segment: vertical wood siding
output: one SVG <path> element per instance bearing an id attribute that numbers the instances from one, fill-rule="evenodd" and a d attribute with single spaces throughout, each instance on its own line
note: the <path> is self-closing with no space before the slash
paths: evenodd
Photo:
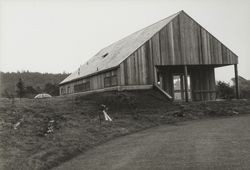
<path id="1" fill-rule="evenodd" d="M 237 56 L 191 18 L 183 12 L 182 12 L 152 37 L 136 50 L 120 64 L 119 68 L 115 70 L 117 73 L 117 78 L 118 85 L 150 85 L 157 82 L 157 71 L 156 67 L 165 66 L 173 66 L 188 65 L 191 82 L 193 100 L 211 100 L 215 99 L 215 84 L 214 67 L 233 64 L 237 64 L 238 60 Z M 65 94 L 74 93 L 74 85 L 82 83 L 86 81 L 90 81 L 90 90 L 95 90 L 104 88 L 104 79 L 106 74 L 112 74 L 111 71 L 92 76 L 88 78 L 69 83 L 60 87 L 60 91 Z M 162 73 L 164 85 L 163 89 L 173 96 L 173 79 L 171 70 Z M 197 70 L 197 65 L 200 68 Z"/>
<path id="2" fill-rule="evenodd" d="M 205 68 L 201 69 L 196 69 L 190 70 L 191 80 L 192 98 L 194 101 L 205 100 L 214 100 L 216 97 L 216 90 L 215 81 L 214 68 Z"/>
<path id="3" fill-rule="evenodd" d="M 175 18 L 167 25 L 146 42 L 131 55 L 127 59 L 123 61 L 120 66 L 121 70 L 121 85 L 139 85 L 152 84 L 156 79 L 156 71 L 155 66 L 160 65 L 221 65 L 225 65 L 238 63 L 237 56 L 214 37 L 196 22 L 184 13 L 181 13 Z"/>
<path id="4" fill-rule="evenodd" d="M 123 74 L 119 68 L 114 70 L 113 70 L 102 73 L 86 78 L 80 79 L 82 80 L 77 80 L 73 82 L 67 83 L 69 84 L 61 85 L 60 88 L 60 95 L 68 94 L 72 94 L 75 93 L 74 89 L 74 85 L 78 85 L 89 81 L 90 83 L 90 91 L 93 90 L 101 89 L 105 88 L 104 85 L 104 78 L 108 75 L 118 74 L 117 75 L 117 80 L 118 86 L 123 80 L 120 78 L 123 76 L 119 76 Z"/>

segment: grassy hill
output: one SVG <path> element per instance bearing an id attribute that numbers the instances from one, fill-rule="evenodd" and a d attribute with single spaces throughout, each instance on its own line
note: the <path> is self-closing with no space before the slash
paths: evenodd
<path id="1" fill-rule="evenodd" d="M 235 116 L 242 114 L 249 113 L 250 105 L 250 100 L 243 100 L 212 102 L 171 103 L 159 92 L 155 90 L 143 90 L 139 91 L 107 92 L 83 96 L 57 97 L 46 99 L 16 99 L 13 104 L 12 101 L 7 99 L 0 99 L 0 169 L 15 169 L 24 170 L 49 169 L 99 144 L 117 137 L 162 124 L 173 124 L 179 121 L 190 120 L 218 116 Z M 105 122 L 101 110 L 100 104 L 106 104 L 109 108 L 108 113 L 114 122 Z M 101 117 L 101 124 L 99 115 Z"/>
<path id="2" fill-rule="evenodd" d="M 16 89 L 16 85 L 20 77 L 23 81 L 25 86 L 31 86 L 35 88 L 33 89 L 44 89 L 44 86 L 48 83 L 56 84 L 56 85 L 68 76 L 68 74 L 58 74 L 44 73 L 34 72 L 30 72 L 26 71 L 28 72 L 16 72 L 18 73 L 13 72 L 9 72 L 3 73 L 5 72 L 0 72 L 0 97 L 7 91 L 11 94 L 15 94 Z"/>

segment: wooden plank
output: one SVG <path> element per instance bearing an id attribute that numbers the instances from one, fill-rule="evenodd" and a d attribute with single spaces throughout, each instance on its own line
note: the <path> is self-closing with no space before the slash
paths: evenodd
<path id="1" fill-rule="evenodd" d="M 199 64 L 200 64 L 200 49 L 201 51 L 200 47 L 201 49 L 200 42 L 200 28 L 198 24 L 195 24 L 196 30 L 195 38 L 196 40 L 196 63 Z"/>
<path id="2" fill-rule="evenodd" d="M 166 37 L 167 39 L 167 34 L 166 27 L 164 27 L 160 32 L 160 43 L 161 59 L 161 64 L 164 65 L 168 65 L 169 63 L 169 58 L 167 50 L 167 42 Z"/>
<path id="3" fill-rule="evenodd" d="M 139 84 L 143 84 L 143 82 L 142 77 L 143 79 L 142 74 L 142 57 L 141 52 L 138 48 L 137 52 L 138 62 L 139 66 L 138 64 L 139 68 L 138 66 L 139 70 Z"/>
<path id="4" fill-rule="evenodd" d="M 157 84 L 153 85 L 164 94 L 168 99 L 173 100 L 172 96 L 170 95 L 159 86 Z"/>
<path id="5" fill-rule="evenodd" d="M 141 64 L 142 67 L 141 68 L 142 84 L 147 84 L 146 80 L 148 75 L 147 76 L 146 70 L 146 66 L 145 51 L 145 46 L 143 46 L 140 48 L 141 54 L 141 62 L 142 66 Z"/>
<path id="6" fill-rule="evenodd" d="M 218 45 L 218 41 L 216 39 L 212 39 L 215 41 L 213 41 L 214 45 L 213 43 L 214 51 L 215 63 L 218 64 L 219 64 L 219 54 Z"/>
<path id="7" fill-rule="evenodd" d="M 186 18 L 187 32 L 186 31 L 187 37 L 186 35 L 187 39 L 185 40 L 190 42 L 186 44 L 188 44 L 188 45 L 186 57 L 187 59 L 187 64 L 192 64 L 193 61 L 194 63 L 194 53 L 193 55 L 194 51 L 194 47 L 193 43 L 194 45 L 193 35 L 192 24 L 190 20 L 189 22 Z"/>
<path id="8" fill-rule="evenodd" d="M 187 76 L 188 74 L 187 67 L 188 66 L 184 65 L 184 77 L 185 91 L 185 101 L 188 102 L 189 101 L 188 92 L 188 85 Z"/>
<path id="9" fill-rule="evenodd" d="M 131 68 L 132 70 L 131 61 L 131 57 L 127 58 L 127 66 L 128 80 L 128 85 L 131 85 L 132 83 L 132 72 Z"/>
<path id="10" fill-rule="evenodd" d="M 190 26 L 190 30 L 191 34 L 190 32 L 191 42 L 191 54 L 190 58 L 191 56 L 190 64 L 198 64 L 197 61 L 198 56 L 197 53 L 198 49 L 197 51 L 197 35 L 196 37 L 197 32 L 196 30 L 196 26 L 193 20 L 191 20 Z"/>
<path id="11" fill-rule="evenodd" d="M 202 37 L 201 32 L 201 28 L 198 26 L 197 30 L 198 28 L 197 32 L 198 30 L 198 38 L 197 36 L 198 40 L 198 62 L 199 64 L 203 64 L 203 60 L 202 59 L 203 55 L 202 50 L 202 42 L 201 35 Z"/>
<path id="12" fill-rule="evenodd" d="M 153 54 L 155 54 L 153 52 L 152 41 L 150 38 L 149 42 L 149 46 L 151 59 L 152 68 L 151 66 L 152 70 L 152 80 L 153 84 L 156 83 L 157 75 L 156 76 L 157 72 L 156 74 L 155 62 L 154 58 L 155 58 Z"/>
<path id="13" fill-rule="evenodd" d="M 126 60 L 123 62 L 124 66 L 124 78 L 125 82 L 124 80 L 125 83 L 123 84 L 128 85 L 128 78 L 127 65 L 127 60 Z"/>
<path id="14" fill-rule="evenodd" d="M 212 51 L 210 45 L 210 38 L 211 40 L 209 33 L 206 33 L 207 38 L 207 42 L 208 54 L 207 58 L 208 57 L 207 59 L 207 63 L 205 64 L 212 64 L 211 59 L 212 61 L 211 57 L 212 59 L 211 54 L 212 56 Z"/>
<path id="15" fill-rule="evenodd" d="M 159 33 L 158 33 L 154 36 L 153 36 L 152 40 L 153 44 L 152 42 L 153 48 L 153 50 L 155 59 L 155 63 L 156 65 L 160 65 L 161 64 L 160 59 L 161 56 L 160 51 L 160 46 L 159 37 Z"/>
<path id="16" fill-rule="evenodd" d="M 176 59 L 176 65 L 181 65 L 186 64 L 186 44 L 185 39 L 186 41 L 185 32 L 185 25 L 186 27 L 185 21 L 183 15 L 184 14 L 180 14 L 178 18 L 172 21 L 173 23 L 173 28 L 174 46 L 174 51 Z"/>
<path id="17" fill-rule="evenodd" d="M 209 62 L 207 61 L 208 55 L 207 40 L 206 32 L 203 30 L 201 30 L 201 38 L 202 42 L 201 40 L 202 44 L 202 64 L 206 64 Z"/>
<path id="18" fill-rule="evenodd" d="M 210 58 L 211 56 L 209 64 L 215 63 L 214 49 L 213 42 L 214 41 L 212 37 L 212 35 L 211 37 L 208 33 L 209 37 L 209 41 L 210 53 Z"/>
<path id="19" fill-rule="evenodd" d="M 149 41 L 147 41 L 144 46 L 145 46 L 145 52 L 147 65 L 146 63 L 146 71 L 147 69 L 146 73 L 147 72 L 146 74 L 148 75 L 147 80 L 147 84 L 153 84 L 153 73 L 152 62 L 152 58 L 151 54 L 150 49 Z"/>
<path id="20" fill-rule="evenodd" d="M 239 85 L 238 73 L 238 69 L 237 64 L 234 65 L 235 77 L 235 84 L 236 98 L 239 99 L 240 98 Z"/>
<path id="21" fill-rule="evenodd" d="M 134 75 L 135 71 L 134 67 L 135 69 L 134 62 L 135 57 L 133 53 L 130 57 L 130 63 L 129 61 L 130 69 L 130 75 L 131 79 L 130 77 L 131 81 L 130 79 L 131 83 L 129 84 L 135 84 L 135 73 Z"/>
<path id="22" fill-rule="evenodd" d="M 169 49 L 168 47 L 169 51 L 169 55 L 171 59 L 171 61 L 172 62 L 168 63 L 172 65 L 175 64 L 176 60 L 176 57 L 174 51 L 174 43 L 173 30 L 173 26 L 172 22 L 168 24 L 168 30 L 167 28 L 168 32 L 167 33 L 169 38 L 168 45 Z"/>
<path id="23" fill-rule="evenodd" d="M 218 42 L 218 48 L 217 46 L 218 50 L 218 58 L 219 56 L 218 60 L 219 59 L 218 63 L 220 64 L 224 63 L 222 61 L 222 55 L 221 44 L 222 43 Z"/>
<path id="24" fill-rule="evenodd" d="M 123 61 L 120 65 L 120 77 L 121 85 L 125 85 L 125 76 L 124 67 L 124 63 Z"/>
<path id="25" fill-rule="evenodd" d="M 137 74 L 136 72 L 137 76 L 137 84 L 140 84 L 140 70 L 141 72 L 140 67 L 140 59 L 138 55 L 138 53 L 136 50 L 135 54 L 136 60 L 137 66 L 136 64 L 137 70 Z"/>
<path id="26" fill-rule="evenodd" d="M 138 84 L 137 74 L 138 70 L 137 65 L 137 57 L 134 53 L 133 58 L 133 67 L 134 73 L 133 71 L 134 83 L 132 84 Z"/>
<path id="27" fill-rule="evenodd" d="M 137 57 L 136 53 L 134 53 L 134 75 L 133 75 L 135 79 L 133 80 L 135 81 L 134 84 L 138 85 L 139 83 L 139 79 L 138 81 L 139 77 L 138 72 L 139 72 L 138 63 L 138 55 Z"/>

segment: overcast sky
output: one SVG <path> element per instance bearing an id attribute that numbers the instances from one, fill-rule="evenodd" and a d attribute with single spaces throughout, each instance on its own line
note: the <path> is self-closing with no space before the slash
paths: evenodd
<path id="1" fill-rule="evenodd" d="M 161 0 L 68 0 L 0 0 L 0 70 L 6 72 L 26 70 L 32 71 L 58 73 L 75 71 L 78 67 L 104 47 L 130 34 L 181 10 L 185 11 L 234 52 L 239 56 L 239 74 L 247 79 L 250 79 L 250 53 L 248 52 L 250 48 L 250 36 L 249 32 L 250 28 L 250 4 L 248 0 Z M 234 75 L 233 66 L 216 69 L 216 79 L 219 80 L 229 81 Z"/>

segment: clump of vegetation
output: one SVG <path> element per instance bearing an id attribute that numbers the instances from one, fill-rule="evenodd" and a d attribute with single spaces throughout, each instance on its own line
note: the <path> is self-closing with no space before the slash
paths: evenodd
<path id="1" fill-rule="evenodd" d="M 240 94 L 241 98 L 248 98 L 249 100 L 250 96 L 250 80 L 247 80 L 240 76 L 239 75 L 239 80 Z M 236 80 L 232 79 L 233 82 Z"/>
<path id="2" fill-rule="evenodd" d="M 235 85 L 231 85 L 228 83 L 221 81 L 220 80 L 217 84 L 217 98 L 226 99 L 230 99 L 235 98 Z M 250 99 L 250 80 L 247 80 L 240 76 L 239 77 L 239 88 L 240 98 Z M 235 80 L 236 79 L 232 78 L 233 84 L 235 84 Z"/>
<path id="3" fill-rule="evenodd" d="M 17 89 L 16 93 L 17 91 L 17 96 L 20 98 L 22 98 L 24 95 L 25 94 L 24 89 L 24 84 L 21 78 L 19 78 L 19 80 L 17 84 L 16 83 Z"/>
<path id="4" fill-rule="evenodd" d="M 230 99 L 234 98 L 235 94 L 234 96 L 234 90 L 232 86 L 231 87 L 229 83 L 224 83 L 226 82 L 219 81 L 217 85 L 217 98 L 226 99 Z"/>

